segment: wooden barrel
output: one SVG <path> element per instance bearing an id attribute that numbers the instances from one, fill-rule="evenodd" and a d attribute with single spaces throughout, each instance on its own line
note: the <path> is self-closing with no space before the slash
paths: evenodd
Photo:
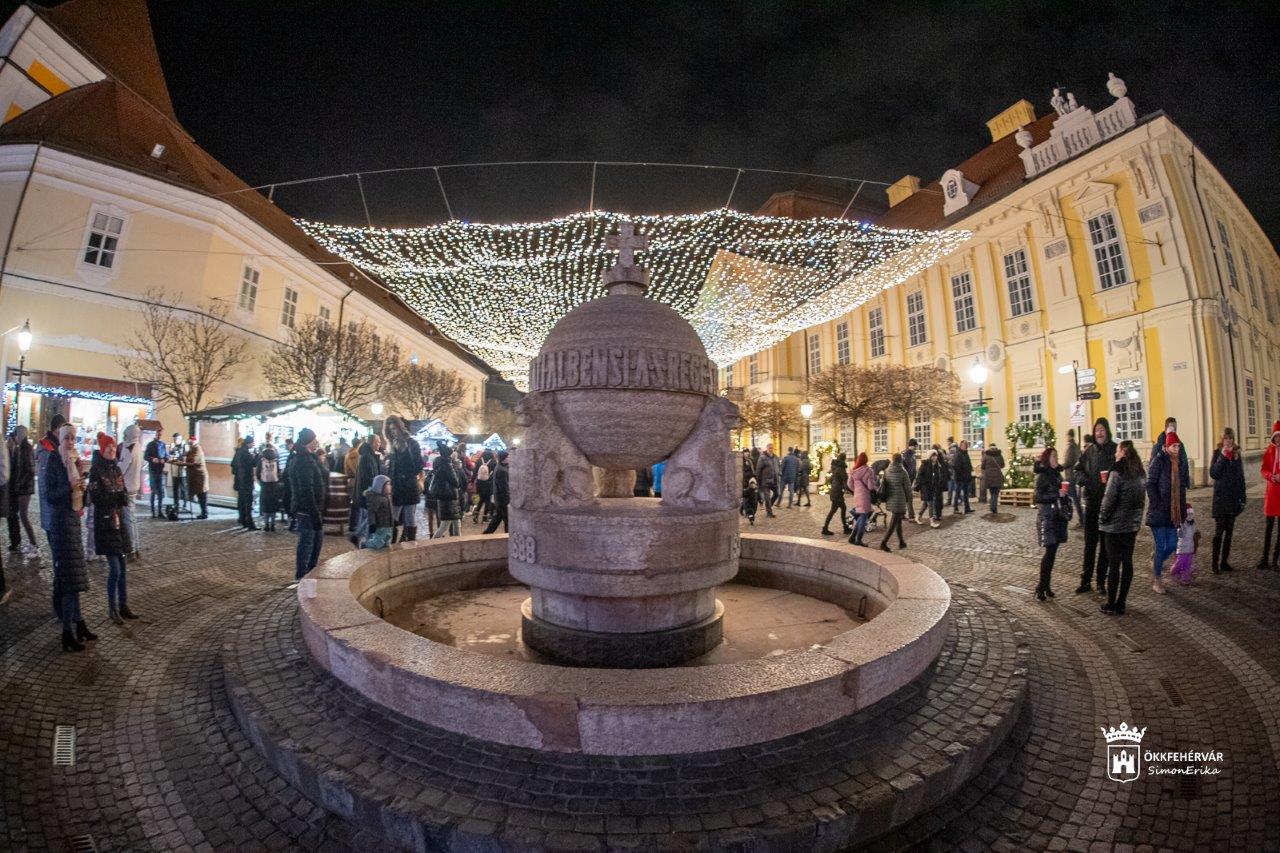
<path id="1" fill-rule="evenodd" d="M 351 494 L 349 481 L 345 474 L 329 472 L 328 493 L 324 514 L 324 527 L 326 532 L 335 535 L 345 535 L 349 517 Z"/>

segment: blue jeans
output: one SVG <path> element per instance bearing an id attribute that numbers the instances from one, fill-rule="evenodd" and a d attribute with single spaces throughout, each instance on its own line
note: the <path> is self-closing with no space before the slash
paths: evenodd
<path id="1" fill-rule="evenodd" d="M 120 555 L 107 555 L 106 559 L 108 563 L 107 594 L 109 609 L 113 611 L 118 611 L 127 607 L 127 567 L 124 557 Z"/>
<path id="2" fill-rule="evenodd" d="M 162 513 L 165 494 L 165 476 L 162 470 L 160 473 L 149 472 L 150 499 L 150 508 L 153 515 L 158 515 Z"/>
<path id="3" fill-rule="evenodd" d="M 1154 575 L 1157 579 L 1161 578 L 1165 561 L 1175 553 L 1177 545 L 1177 528 L 1170 526 L 1165 527 L 1151 527 L 1154 539 Z"/>
<path id="4" fill-rule="evenodd" d="M 959 509 L 962 503 L 965 512 L 971 512 L 970 497 L 971 479 L 954 480 L 952 503 L 953 509 Z"/>
<path id="5" fill-rule="evenodd" d="M 1073 482 L 1068 481 L 1068 495 L 1073 502 L 1078 523 L 1083 524 L 1085 516 L 1081 501 L 1078 486 Z"/>
<path id="6" fill-rule="evenodd" d="M 308 516 L 302 515 L 297 518 L 298 523 L 297 527 L 298 537 L 295 566 L 295 579 L 301 579 L 317 565 L 319 556 L 323 545 L 323 530 L 319 527 L 319 523 Z"/>
<path id="7" fill-rule="evenodd" d="M 370 535 L 368 510 L 364 507 L 358 507 L 358 518 L 355 530 L 355 535 L 361 543 Z"/>
<path id="8" fill-rule="evenodd" d="M 857 513 L 855 516 L 854 530 L 852 536 L 855 541 L 860 540 L 864 534 L 870 518 L 870 513 Z"/>
<path id="9" fill-rule="evenodd" d="M 997 513 L 999 494 L 1001 490 L 999 487 L 988 487 L 989 504 L 990 512 L 993 515 Z"/>

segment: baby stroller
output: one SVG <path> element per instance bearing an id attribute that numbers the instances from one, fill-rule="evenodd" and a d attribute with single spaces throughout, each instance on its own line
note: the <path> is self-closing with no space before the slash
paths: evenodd
<path id="1" fill-rule="evenodd" d="M 890 465 L 889 460 L 879 460 L 871 464 L 872 471 L 876 474 L 878 485 L 871 497 L 871 510 L 866 528 L 867 532 L 881 529 L 881 526 L 887 523 L 887 515 L 883 508 L 884 495 L 883 486 L 884 471 Z M 849 512 L 849 523 L 852 527 L 855 517 L 854 513 Z"/>

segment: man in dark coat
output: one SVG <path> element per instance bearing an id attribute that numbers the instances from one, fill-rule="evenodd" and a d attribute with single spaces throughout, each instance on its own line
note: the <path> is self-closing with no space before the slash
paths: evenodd
<path id="1" fill-rule="evenodd" d="M 970 504 L 973 488 L 973 467 L 971 458 L 969 454 L 969 444 L 967 440 L 962 440 L 957 447 L 953 455 L 954 462 L 953 475 L 955 486 L 953 493 L 953 514 L 961 514 L 961 503 L 963 503 L 963 514 L 969 514 L 973 512 Z"/>
<path id="2" fill-rule="evenodd" d="M 252 513 L 256 461 L 253 453 L 254 439 L 252 435 L 246 435 L 234 454 L 231 463 L 233 487 L 237 494 L 237 506 L 240 525 L 249 530 L 257 530 Z"/>
<path id="3" fill-rule="evenodd" d="M 1077 594 L 1090 593 L 1096 576 L 1097 593 L 1104 594 L 1109 563 L 1105 540 L 1098 529 L 1102 498 L 1105 491 L 1104 471 L 1109 474 L 1115 467 L 1116 444 L 1113 439 L 1109 422 L 1106 417 L 1099 417 L 1093 427 L 1094 442 L 1085 448 L 1076 467 L 1077 482 L 1083 491 L 1085 503 L 1083 568 Z"/>
<path id="4" fill-rule="evenodd" d="M 757 460 L 755 468 L 755 475 L 758 491 L 761 501 L 766 508 L 768 517 L 774 517 L 772 510 L 773 506 L 781 500 L 779 490 L 781 475 L 779 460 L 773 452 L 773 445 L 769 444 Z"/>
<path id="5" fill-rule="evenodd" d="M 313 430 L 304 427 L 298 435 L 287 471 L 290 483 L 292 504 L 289 510 L 296 520 L 299 533 L 295 564 L 295 579 L 300 579 L 316 566 L 323 543 L 323 520 L 327 497 L 328 472 L 317 455 L 320 445 Z"/>
<path id="6" fill-rule="evenodd" d="M 500 521 L 505 533 L 507 529 L 507 519 L 510 500 L 510 489 L 508 455 L 508 451 L 500 451 L 497 458 L 498 462 L 497 467 L 493 475 L 493 490 L 494 512 L 484 533 L 495 533 Z"/>
<path id="7" fill-rule="evenodd" d="M 787 493 L 787 505 L 789 509 L 793 506 L 793 500 L 798 506 L 798 499 L 796 493 L 796 480 L 799 468 L 799 457 L 796 448 L 788 448 L 786 455 L 780 459 L 781 478 L 779 491 L 775 500 L 775 505 L 780 505 L 783 493 Z"/>
<path id="8" fill-rule="evenodd" d="M 168 457 L 168 449 L 158 433 L 155 438 L 147 444 L 144 450 L 144 458 L 147 464 L 150 492 L 150 503 L 152 518 L 158 518 L 162 516 L 165 493 L 165 470 Z"/>
<path id="9" fill-rule="evenodd" d="M 357 510 L 357 526 L 350 540 L 358 547 L 371 531 L 365 497 L 365 493 L 371 488 L 374 478 L 381 474 L 379 461 L 375 453 L 374 442 L 370 440 L 359 443 L 358 452 L 358 461 L 355 478 L 355 496 L 354 500 Z"/>
<path id="10" fill-rule="evenodd" d="M 829 529 L 832 518 L 838 513 L 845 536 L 852 532 L 847 519 L 847 508 L 844 495 L 847 490 L 847 469 L 846 454 L 842 451 L 833 458 L 830 466 L 829 493 L 831 506 L 821 531 L 822 536 L 830 536 L 835 534 Z"/>
<path id="11" fill-rule="evenodd" d="M 918 441 L 914 438 L 909 438 L 907 447 L 901 454 L 903 468 L 907 478 L 907 518 L 914 522 L 916 517 L 914 506 L 914 500 L 911 494 L 917 475 L 918 462 L 917 455 Z"/>
<path id="12" fill-rule="evenodd" d="M 9 459 L 8 510 L 7 517 L 9 533 L 9 551 L 18 552 L 21 548 L 21 530 L 26 529 L 28 541 L 25 557 L 34 557 L 37 553 L 37 546 L 28 514 L 30 500 L 35 490 L 35 473 L 34 452 L 25 426 L 18 426 L 11 437 L 8 455 Z"/>

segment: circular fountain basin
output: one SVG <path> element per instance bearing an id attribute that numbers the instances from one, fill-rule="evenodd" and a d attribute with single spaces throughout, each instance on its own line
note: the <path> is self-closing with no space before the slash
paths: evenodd
<path id="1" fill-rule="evenodd" d="M 946 583 L 932 570 L 905 557 L 790 537 L 743 534 L 737 583 L 791 592 L 837 605 L 867 621 L 812 647 L 750 659 L 675 668 L 618 670 L 568 667 L 459 648 L 400 628 L 381 617 L 435 596 L 511 585 L 505 536 L 467 537 L 403 544 L 384 552 L 354 551 L 326 561 L 297 588 L 303 637 L 315 661 L 332 675 L 376 703 L 427 724 L 483 740 L 544 750 L 610 755 L 650 755 L 701 752 L 773 740 L 820 726 L 872 705 L 915 679 L 935 660 L 947 635 L 951 597 Z"/>

